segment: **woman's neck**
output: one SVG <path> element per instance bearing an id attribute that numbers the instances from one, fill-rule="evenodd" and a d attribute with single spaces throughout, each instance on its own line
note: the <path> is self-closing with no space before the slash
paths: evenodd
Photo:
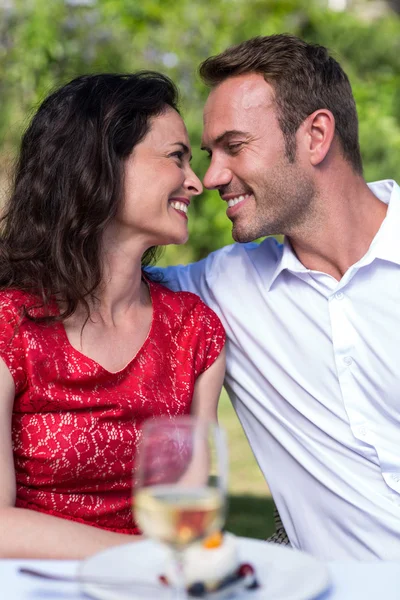
<path id="1" fill-rule="evenodd" d="M 127 312 L 134 307 L 147 306 L 150 300 L 147 284 L 143 281 L 141 260 L 146 247 L 137 240 L 129 236 L 124 240 L 114 231 L 108 231 L 103 238 L 102 283 L 95 294 L 96 300 L 91 310 L 107 322 L 115 322 L 120 317 L 124 318 Z"/>

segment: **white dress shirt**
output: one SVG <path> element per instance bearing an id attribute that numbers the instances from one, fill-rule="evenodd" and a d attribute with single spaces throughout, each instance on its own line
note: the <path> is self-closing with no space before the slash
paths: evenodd
<path id="1" fill-rule="evenodd" d="M 400 188 L 390 180 L 370 184 L 371 189 L 380 200 L 389 204 L 386 217 L 365 256 L 349 269 L 339 281 L 326 274 L 304 268 L 286 241 L 282 246 L 270 237 L 260 244 L 234 244 L 211 254 L 204 260 L 185 267 L 171 267 L 163 271 L 168 286 L 197 293 L 218 313 L 227 331 L 227 364 L 226 387 L 262 471 L 266 477 L 292 545 L 326 560 L 350 557 L 362 560 L 400 558 Z"/>

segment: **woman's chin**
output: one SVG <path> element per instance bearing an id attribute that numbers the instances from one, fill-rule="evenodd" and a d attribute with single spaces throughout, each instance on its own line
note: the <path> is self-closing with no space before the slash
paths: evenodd
<path id="1" fill-rule="evenodd" d="M 185 244 L 188 240 L 189 239 L 189 235 L 185 235 L 187 236 L 181 236 L 181 237 L 163 244 L 161 245 L 181 245 Z"/>
<path id="2" fill-rule="evenodd" d="M 189 235 L 188 231 L 179 234 L 168 236 L 168 241 L 165 237 L 163 241 L 157 244 L 158 245 L 162 246 L 171 245 L 180 245 L 184 244 L 188 241 L 189 237 Z"/>

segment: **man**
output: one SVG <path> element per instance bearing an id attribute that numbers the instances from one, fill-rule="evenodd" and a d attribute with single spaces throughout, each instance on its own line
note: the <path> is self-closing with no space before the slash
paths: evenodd
<path id="1" fill-rule="evenodd" d="M 252 39 L 204 61 L 199 72 L 211 89 L 204 111 L 203 148 L 209 153 L 211 161 L 203 182 L 208 188 L 218 190 L 233 224 L 233 238 L 238 242 L 249 242 L 261 236 L 280 233 L 286 235 L 283 246 L 270 237 L 260 244 L 237 244 L 221 249 L 199 263 L 165 270 L 166 280 L 171 287 L 197 292 L 221 317 L 228 335 L 226 387 L 261 468 L 267 479 L 292 545 L 324 559 L 355 558 L 400 558 L 400 326 L 400 189 L 392 180 L 367 185 L 362 176 L 356 108 L 347 76 L 325 48 L 308 44 L 294 36 L 278 35 Z"/>

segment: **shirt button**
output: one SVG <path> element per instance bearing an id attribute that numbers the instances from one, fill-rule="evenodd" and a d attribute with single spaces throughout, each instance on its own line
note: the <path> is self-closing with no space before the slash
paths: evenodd
<path id="1" fill-rule="evenodd" d="M 343 360 L 344 360 L 344 363 L 348 366 L 350 366 L 351 365 L 353 361 L 352 357 L 348 356 L 345 356 Z"/>
<path id="2" fill-rule="evenodd" d="M 335 298 L 338 300 L 342 300 L 344 298 L 344 294 L 342 292 L 338 292 L 335 294 Z"/>
<path id="3" fill-rule="evenodd" d="M 358 429 L 358 433 L 363 437 L 365 436 L 367 432 L 365 427 L 364 426 L 360 426 Z"/>

